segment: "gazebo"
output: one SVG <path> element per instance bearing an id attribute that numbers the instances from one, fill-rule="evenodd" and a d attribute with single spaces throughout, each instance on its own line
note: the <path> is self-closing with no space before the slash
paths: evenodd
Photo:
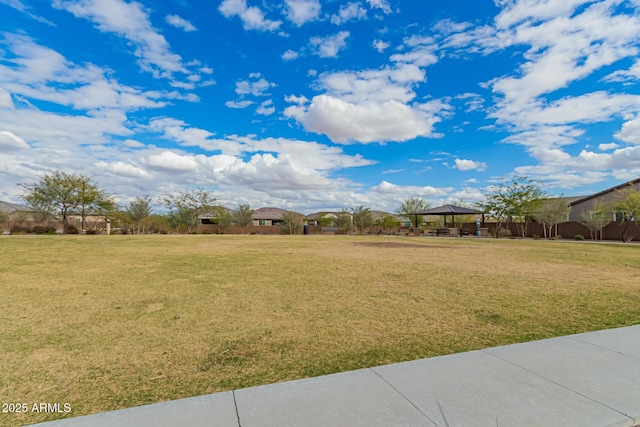
<path id="1" fill-rule="evenodd" d="M 418 215 L 440 215 L 444 216 L 444 221 L 446 227 L 447 224 L 447 216 L 451 215 L 451 220 L 453 228 L 455 228 L 455 215 L 468 215 L 483 214 L 482 218 L 482 222 L 484 226 L 484 214 L 480 211 L 463 207 L 448 204 L 445 205 L 429 209 L 417 212 L 414 213 L 415 217 L 416 227 Z"/>

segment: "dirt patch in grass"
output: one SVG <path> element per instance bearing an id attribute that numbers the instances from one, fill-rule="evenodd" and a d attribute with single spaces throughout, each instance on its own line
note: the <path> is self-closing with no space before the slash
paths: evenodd
<path id="1" fill-rule="evenodd" d="M 535 241 L 318 236 L 35 236 L 28 239 L 0 236 L 0 320 L 1 324 L 0 395 L 7 402 L 52 402 L 71 403 L 71 414 L 0 414 L 0 425 L 21 425 L 233 389 L 549 337 L 640 323 L 640 246 L 608 245 Z"/>

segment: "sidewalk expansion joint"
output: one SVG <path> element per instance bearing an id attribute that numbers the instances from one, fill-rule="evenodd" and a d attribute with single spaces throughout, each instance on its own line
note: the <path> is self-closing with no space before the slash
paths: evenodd
<path id="1" fill-rule="evenodd" d="M 618 351 L 601 345 L 595 344 L 591 342 L 582 340 L 582 339 L 575 337 L 569 336 L 565 338 L 567 338 L 597 347 L 606 350 L 628 357 L 638 360 L 640 360 L 640 357 Z"/>
<path id="2" fill-rule="evenodd" d="M 389 386 L 404 399 L 436 427 L 439 425 L 419 408 L 406 396 L 401 392 L 381 375 L 372 368 L 367 368 L 382 380 Z"/>
<path id="3" fill-rule="evenodd" d="M 235 393 L 235 391 L 232 391 L 232 393 L 234 404 L 236 415 L 238 422 L 238 427 L 241 427 L 240 419 L 238 409 Z"/>
<path id="4" fill-rule="evenodd" d="M 519 365 L 509 360 L 497 355 L 487 351 L 484 349 L 479 351 L 481 351 L 508 363 L 514 366 L 530 373 L 544 380 L 554 384 L 571 392 L 585 398 L 589 400 L 624 416 L 628 418 L 632 421 L 634 421 L 634 417 L 595 399 L 577 391 L 567 386 L 557 382 L 540 374 L 536 372 Z"/>

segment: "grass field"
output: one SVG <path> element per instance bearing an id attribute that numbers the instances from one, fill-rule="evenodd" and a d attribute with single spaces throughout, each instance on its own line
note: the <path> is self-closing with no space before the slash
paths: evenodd
<path id="1" fill-rule="evenodd" d="M 3 403 L 28 403 L 29 413 L 0 413 L 0 425 L 19 425 L 191 396 L 517 342 L 640 323 L 640 246 L 462 238 L 393 238 L 325 236 L 239 236 L 193 235 L 181 236 L 0 236 L 0 395 Z M 71 413 L 31 413 L 32 404 L 39 402 L 70 404 Z"/>

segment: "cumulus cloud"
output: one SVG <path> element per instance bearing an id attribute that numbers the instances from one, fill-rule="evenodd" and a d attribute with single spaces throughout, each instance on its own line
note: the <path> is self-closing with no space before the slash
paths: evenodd
<path id="1" fill-rule="evenodd" d="M 286 7 L 285 10 L 286 18 L 297 26 L 299 27 L 308 22 L 316 20 L 319 18 L 321 7 L 319 0 L 285 0 Z"/>
<path id="2" fill-rule="evenodd" d="M 167 151 L 161 153 L 152 155 L 145 159 L 143 157 L 142 162 L 146 164 L 149 168 L 162 171 L 179 173 L 196 172 L 198 167 L 197 163 L 192 155 L 182 155 Z"/>
<path id="3" fill-rule="evenodd" d="M 275 106 L 274 108 L 273 103 L 271 100 L 267 100 L 263 102 L 262 102 L 258 108 L 256 110 L 256 114 L 267 116 L 271 115 L 271 114 L 275 113 Z"/>
<path id="4" fill-rule="evenodd" d="M 366 19 L 367 15 L 366 9 L 363 8 L 361 2 L 350 2 L 345 5 L 341 5 L 340 9 L 336 14 L 332 15 L 330 21 L 336 25 L 340 25 L 353 20 L 361 20 Z"/>
<path id="5" fill-rule="evenodd" d="M 457 158 L 455 160 L 455 168 L 461 171 L 468 171 L 472 170 L 483 171 L 487 169 L 487 163 L 481 162 L 465 159 L 461 159 Z"/>
<path id="6" fill-rule="evenodd" d="M 237 82 L 235 92 L 239 95 L 252 95 L 258 97 L 263 96 L 268 94 L 269 89 L 276 86 L 275 83 L 270 82 L 263 78 L 260 73 L 252 73 L 249 80 L 242 80 Z"/>
<path id="7" fill-rule="evenodd" d="M 356 142 L 364 143 L 394 141 L 405 141 L 421 136 L 435 136 L 433 125 L 439 121 L 438 117 L 428 115 L 417 108 L 413 108 L 395 100 L 391 100 L 384 102 L 370 102 L 352 103 L 327 95 L 320 95 L 313 98 L 309 107 L 291 106 L 284 110 L 286 116 L 296 118 L 307 130 L 327 135 L 332 141 L 345 144 Z"/>
<path id="8" fill-rule="evenodd" d="M 196 27 L 189 21 L 184 19 L 177 15 L 173 14 L 165 17 L 166 22 L 170 25 L 183 30 L 186 32 L 191 32 L 196 31 Z"/>
<path id="9" fill-rule="evenodd" d="M 348 31 L 342 31 L 334 35 L 323 37 L 312 37 L 310 40 L 310 45 L 313 53 L 322 58 L 333 58 L 337 57 L 340 51 L 347 47 L 346 41 L 350 34 Z"/>
<path id="10" fill-rule="evenodd" d="M 385 14 L 390 14 L 392 11 L 388 1 L 386 0 L 367 0 L 367 2 L 372 9 L 378 9 L 382 10 Z"/>
<path id="11" fill-rule="evenodd" d="M 622 129 L 614 136 L 618 139 L 625 142 L 637 145 L 640 145 L 640 117 L 630 121 L 625 122 L 622 126 Z"/>
<path id="12" fill-rule="evenodd" d="M 292 61 L 298 58 L 299 55 L 298 52 L 297 52 L 293 50 L 289 49 L 283 53 L 281 57 L 282 57 L 283 60 L 288 61 Z"/>
<path id="13" fill-rule="evenodd" d="M 372 44 L 373 47 L 380 53 L 385 52 L 383 51 L 390 47 L 390 43 L 385 42 L 381 40 L 375 40 Z"/>
<path id="14" fill-rule="evenodd" d="M 251 105 L 255 103 L 254 102 L 250 100 L 231 100 L 233 101 L 229 101 L 225 102 L 225 105 L 230 108 L 237 109 L 242 109 L 246 108 Z"/>
<path id="15" fill-rule="evenodd" d="M 218 8 L 219 11 L 227 18 L 234 17 L 238 17 L 241 21 L 245 30 L 272 31 L 277 31 L 283 22 L 279 21 L 275 21 L 266 19 L 261 9 L 255 6 L 247 7 L 247 3 L 246 0 L 223 0 Z"/>

